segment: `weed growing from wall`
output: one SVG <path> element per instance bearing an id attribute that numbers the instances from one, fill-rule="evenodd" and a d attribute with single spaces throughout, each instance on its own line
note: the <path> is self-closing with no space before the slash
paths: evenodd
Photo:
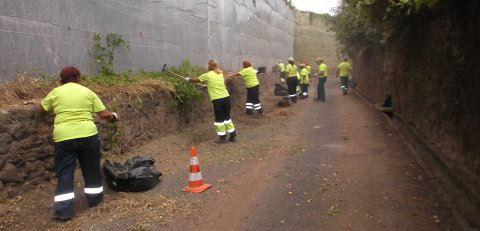
<path id="1" fill-rule="evenodd" d="M 93 54 L 95 61 L 99 66 L 100 70 L 100 73 L 106 76 L 114 74 L 113 66 L 114 58 L 114 50 L 120 47 L 125 47 L 129 49 L 129 45 L 127 41 L 124 40 L 121 36 L 116 33 L 110 33 L 105 36 L 105 41 L 103 41 L 101 33 L 95 33 L 93 40 L 94 40 L 94 47 Z"/>

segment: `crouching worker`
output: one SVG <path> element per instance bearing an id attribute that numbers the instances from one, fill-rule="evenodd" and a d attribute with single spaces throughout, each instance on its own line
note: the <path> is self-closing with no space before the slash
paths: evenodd
<path id="1" fill-rule="evenodd" d="M 258 113 L 263 113 L 262 107 L 259 98 L 259 83 L 255 69 L 253 69 L 251 61 L 245 60 L 243 64 L 244 69 L 237 73 L 229 73 L 228 77 L 233 77 L 242 76 L 245 85 L 247 90 L 246 113 L 251 116 L 254 108 Z"/>
<path id="2" fill-rule="evenodd" d="M 301 64 L 300 67 L 301 71 L 300 72 L 300 85 L 302 93 L 302 94 L 301 98 L 304 99 L 304 98 L 308 98 L 308 89 L 310 81 L 309 78 L 309 72 L 305 64 Z"/>
<path id="3" fill-rule="evenodd" d="M 78 158 L 85 184 L 84 191 L 89 207 L 94 207 L 103 201 L 103 196 L 102 177 L 100 169 L 100 160 L 101 156 L 100 145 L 97 129 L 92 114 L 95 113 L 103 119 L 113 122 L 117 120 L 117 115 L 106 110 L 106 109 L 99 97 L 91 90 L 79 84 L 80 76 L 79 70 L 74 67 L 66 67 L 61 70 L 60 77 L 61 86 L 54 89 L 45 97 L 41 103 L 42 110 L 47 111 L 54 111 L 55 117 L 53 134 L 55 153 L 55 174 L 58 180 L 54 198 L 55 206 L 53 217 L 51 218 L 59 220 L 67 220 L 73 217 L 74 209 L 74 175 L 76 162 Z"/>
<path id="4" fill-rule="evenodd" d="M 223 71 L 219 69 L 217 60 L 208 60 L 208 72 L 202 75 L 197 78 L 192 78 L 186 77 L 185 80 L 195 83 L 201 82 L 207 84 L 208 94 L 210 99 L 213 105 L 215 120 L 214 124 L 219 138 L 215 143 L 224 143 L 228 142 L 226 138 L 227 136 L 227 131 L 229 134 L 229 142 L 236 142 L 236 134 L 234 126 L 230 116 L 231 105 L 230 101 L 229 94 L 225 85 L 225 79 L 224 81 Z"/>

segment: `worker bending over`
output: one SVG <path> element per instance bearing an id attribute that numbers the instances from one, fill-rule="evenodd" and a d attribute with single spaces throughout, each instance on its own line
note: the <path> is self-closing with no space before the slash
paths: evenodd
<path id="1" fill-rule="evenodd" d="M 215 120 L 214 124 L 219 138 L 215 143 L 224 143 L 228 142 L 226 138 L 227 138 L 227 131 L 229 134 L 229 142 L 236 142 L 236 134 L 234 126 L 230 116 L 231 106 L 229 95 L 225 83 L 223 72 L 219 67 L 218 61 L 214 60 L 209 60 L 207 65 L 208 67 L 208 72 L 202 75 L 197 78 L 186 77 L 185 80 L 193 83 L 197 83 L 201 82 L 207 84 L 208 94 L 210 99 L 213 105 Z"/>
<path id="2" fill-rule="evenodd" d="M 103 201 L 103 194 L 102 177 L 100 169 L 100 160 L 101 156 L 100 143 L 97 129 L 92 115 L 95 113 L 101 118 L 113 122 L 117 120 L 118 116 L 114 113 L 107 111 L 104 105 L 98 96 L 91 90 L 79 84 L 81 74 L 77 68 L 73 67 L 66 67 L 61 70 L 60 77 L 61 86 L 54 89 L 41 101 L 41 109 L 44 111 L 53 111 L 55 115 L 54 128 L 53 133 L 55 158 L 55 175 L 58 180 L 54 200 L 54 212 L 52 218 L 59 220 L 68 220 L 73 217 L 74 209 L 74 180 L 75 166 L 78 158 L 85 184 L 84 191 L 87 201 L 89 207 L 94 207 Z"/>
<path id="3" fill-rule="evenodd" d="M 310 81 L 309 78 L 309 72 L 305 64 L 300 64 L 300 68 L 301 70 L 299 76 L 300 74 L 300 84 L 302 95 L 301 94 L 301 99 L 308 98 L 308 89 Z"/>
<path id="4" fill-rule="evenodd" d="M 244 69 L 237 73 L 229 73 L 228 77 L 232 77 L 242 76 L 245 86 L 247 90 L 246 111 L 247 114 L 250 115 L 252 114 L 254 109 L 259 113 L 263 112 L 261 104 L 259 98 L 259 82 L 257 76 L 257 70 L 253 69 L 251 61 L 245 60 L 243 64 Z"/>
<path id="5" fill-rule="evenodd" d="M 293 58 L 289 58 L 288 60 L 289 64 L 286 66 L 287 82 L 289 98 L 295 103 L 297 102 L 296 92 L 296 88 L 298 83 L 298 79 L 297 74 L 298 76 L 298 71 L 297 67 L 294 63 L 294 59 Z"/>
<path id="6" fill-rule="evenodd" d="M 342 62 L 338 65 L 338 69 L 336 75 L 337 79 L 340 75 L 340 79 L 341 89 L 343 94 L 346 95 L 348 94 L 348 90 L 347 92 L 348 86 L 349 76 L 351 72 L 351 67 L 349 63 L 347 62 L 347 58 L 344 58 L 343 62 Z"/>
<path id="7" fill-rule="evenodd" d="M 318 81 L 317 89 L 317 93 L 318 97 L 315 100 L 325 101 L 325 84 L 327 80 L 328 72 L 328 68 L 323 59 L 319 58 L 317 60 L 317 64 L 319 64 Z"/>

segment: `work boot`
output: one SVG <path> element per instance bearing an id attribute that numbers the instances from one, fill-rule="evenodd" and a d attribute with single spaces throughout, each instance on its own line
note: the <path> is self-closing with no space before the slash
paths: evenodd
<path id="1" fill-rule="evenodd" d="M 88 198 L 87 199 L 88 206 L 89 208 L 93 208 L 95 207 L 102 202 L 103 202 L 103 194 L 99 195 L 98 195 L 94 197 Z"/>
<path id="2" fill-rule="evenodd" d="M 73 216 L 70 214 L 71 215 L 57 213 L 56 211 L 52 214 L 51 218 L 54 220 L 63 221 L 67 221 L 71 219 L 72 219 Z"/>
<path id="3" fill-rule="evenodd" d="M 252 115 L 253 113 L 253 109 L 247 109 L 246 112 L 247 115 Z"/>
<path id="4" fill-rule="evenodd" d="M 226 135 L 222 135 L 224 136 L 219 136 L 219 139 L 214 142 L 218 144 L 227 143 L 228 142 L 226 138 Z"/>
<path id="5" fill-rule="evenodd" d="M 257 113 L 262 114 L 263 113 L 263 109 L 259 109 L 258 108 Z"/>
<path id="6" fill-rule="evenodd" d="M 236 140 L 236 132 L 235 131 L 231 133 L 230 134 L 229 141 L 231 142 L 235 142 Z"/>

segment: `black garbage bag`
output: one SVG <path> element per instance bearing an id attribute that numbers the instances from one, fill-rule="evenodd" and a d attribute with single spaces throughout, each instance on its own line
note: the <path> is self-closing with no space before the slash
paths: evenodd
<path id="1" fill-rule="evenodd" d="M 103 166 L 103 170 L 109 187 L 116 191 L 129 192 L 137 192 L 149 190 L 157 185 L 160 181 L 159 177 L 163 174 L 158 172 L 154 166 L 155 160 L 149 157 L 134 157 L 129 159 L 123 164 L 105 159 Z"/>
<path id="2" fill-rule="evenodd" d="M 287 87 L 284 86 L 278 83 L 275 83 L 274 95 L 277 96 L 284 96 L 288 95 L 288 91 Z"/>
<path id="3" fill-rule="evenodd" d="M 277 106 L 282 108 L 289 107 L 290 105 L 288 97 L 285 97 L 277 103 Z"/>

